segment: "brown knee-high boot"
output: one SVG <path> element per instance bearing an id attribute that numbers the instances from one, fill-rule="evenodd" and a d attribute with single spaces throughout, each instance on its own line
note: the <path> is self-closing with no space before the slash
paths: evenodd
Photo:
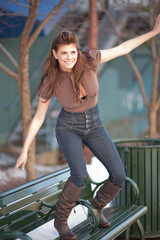
<path id="1" fill-rule="evenodd" d="M 62 240 L 73 240 L 77 239 L 77 237 L 69 228 L 67 222 L 67 220 L 69 216 L 71 211 L 79 197 L 82 189 L 82 187 L 78 187 L 76 186 L 68 180 L 65 185 L 60 195 L 60 197 L 56 204 L 56 213 L 54 225 L 58 232 Z"/>
<path id="2" fill-rule="evenodd" d="M 99 189 L 95 197 L 92 201 L 93 206 L 97 209 L 99 216 L 99 227 L 103 227 L 102 228 L 110 226 L 111 224 L 105 217 L 102 210 L 110 201 L 114 199 L 121 189 L 112 184 L 108 179 L 103 186 Z"/>

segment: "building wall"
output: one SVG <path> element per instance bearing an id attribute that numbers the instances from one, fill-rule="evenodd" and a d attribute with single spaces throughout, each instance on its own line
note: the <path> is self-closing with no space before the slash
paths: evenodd
<path id="1" fill-rule="evenodd" d="M 17 82 L 1 70 L 0 71 L 0 94 L 1 98 L 0 105 L 0 146 L 6 143 L 9 136 L 11 132 L 21 117 L 21 108 L 20 99 L 18 91 L 18 87 Z M 37 93 L 37 89 L 39 85 L 41 77 L 41 68 L 45 58 L 50 48 L 51 42 L 53 38 L 57 32 L 56 30 L 53 32 L 44 38 L 45 37 L 39 37 L 35 42 L 31 48 L 29 58 L 30 56 L 29 69 L 30 87 L 31 101 Z M 19 63 L 19 38 L 15 38 L 13 39 L 0 39 L 0 41 L 5 47 L 15 58 Z M 15 71 L 12 65 L 6 57 L 1 51 L 0 54 L 0 61 L 9 68 Z"/>
<path id="2" fill-rule="evenodd" d="M 122 56 L 105 64 L 104 68 L 100 75 L 100 86 L 99 105 L 102 118 L 110 133 L 114 138 L 119 137 L 131 137 L 138 136 L 146 132 L 148 125 L 147 109 L 143 100 L 136 77 L 131 69 L 129 64 L 125 56 Z M 152 83 L 152 61 L 151 56 L 149 51 L 147 47 L 142 47 L 137 49 L 132 52 L 132 56 L 138 68 L 141 73 L 145 88 L 148 98 L 150 98 L 151 87 Z"/>

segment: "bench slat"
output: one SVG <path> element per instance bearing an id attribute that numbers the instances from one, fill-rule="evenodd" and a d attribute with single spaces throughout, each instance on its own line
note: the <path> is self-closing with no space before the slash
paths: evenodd
<path id="1" fill-rule="evenodd" d="M 107 240 L 113 239 L 114 238 L 118 236 L 131 226 L 133 223 L 134 222 L 136 221 L 147 212 L 147 207 L 146 207 L 135 206 L 135 212 L 134 210 L 128 217 L 127 214 L 125 219 L 124 216 L 121 218 L 119 218 L 119 222 L 116 222 L 115 227 L 111 230 L 113 231 L 108 232 L 107 236 Z M 107 233 L 103 232 L 103 236 L 102 238 L 102 234 L 98 239 L 96 235 L 95 238 L 97 240 L 101 239 L 102 240 L 106 240 L 106 234 Z M 93 239 L 92 237 L 91 239 Z M 137 210 L 136 208 L 137 207 Z"/>
<path id="2" fill-rule="evenodd" d="M 70 175 L 70 168 L 65 168 L 39 178 L 4 192 L 0 193 L 0 231 L 8 231 L 7 235 L 11 231 L 17 231 L 17 234 L 20 230 L 24 234 L 29 232 L 55 218 L 55 206 L 61 192 L 65 183 Z M 143 207 L 132 204 L 124 206 L 111 207 L 105 209 L 105 213 L 107 217 L 112 224 L 111 228 L 100 229 L 102 228 L 96 228 L 98 223 L 98 219 L 96 219 L 96 212 L 94 208 L 88 203 L 93 197 L 94 190 L 93 192 L 91 185 L 92 181 L 89 176 L 88 176 L 83 189 L 80 196 L 80 201 L 91 210 L 92 214 L 89 215 L 89 219 L 92 219 L 92 226 L 87 219 L 74 228 L 74 232 L 78 234 L 78 239 L 85 240 L 113 239 L 115 235 L 117 236 L 131 225 L 140 217 L 146 213 L 147 209 L 146 207 Z M 126 179 L 132 186 L 135 192 L 135 183 L 133 184 L 131 179 Z M 91 232 L 93 231 L 93 225 L 96 230 L 92 235 Z M 93 184 L 98 187 L 103 183 Z M 94 222 L 92 217 L 94 216 Z"/>
<path id="3" fill-rule="evenodd" d="M 41 189 L 41 191 L 37 192 L 36 192 L 32 195 L 28 195 L 25 199 L 22 195 L 21 198 L 17 201 L 13 202 L 9 205 L 5 206 L 4 207 L 0 209 L 0 217 L 2 213 L 2 215 L 6 215 L 15 211 L 18 209 L 22 208 L 23 210 L 27 209 L 26 210 L 32 209 L 32 210 L 36 209 L 40 203 L 39 199 L 40 200 L 47 201 L 45 202 L 49 203 L 53 202 L 59 199 L 59 195 L 62 190 L 63 186 L 64 186 L 65 182 L 60 182 L 60 183 L 55 185 L 51 185 L 48 187 Z M 86 185 L 81 194 L 82 198 L 85 199 L 92 199 L 92 194 L 90 185 Z M 15 194 L 14 192 L 13 195 Z M 1 223 L 1 219 L 0 221 Z M 38 203 L 39 201 L 39 204 Z"/>
<path id="4" fill-rule="evenodd" d="M 55 186 L 43 189 L 37 193 L 28 197 L 27 199 L 22 199 L 18 202 L 14 202 L 14 203 L 1 209 L 0 212 L 5 215 L 4 217 L 0 217 L 0 229 L 4 228 L 5 230 L 9 230 L 9 228 L 13 230 L 22 230 L 23 232 L 27 232 L 32 230 L 36 227 L 34 226 L 39 226 L 43 223 L 45 223 L 49 220 L 44 221 L 43 218 L 44 218 L 43 214 L 47 215 L 50 210 L 44 206 L 41 210 L 37 210 L 41 203 L 41 201 L 37 199 L 42 199 L 47 203 L 51 203 L 54 205 L 50 219 L 54 218 L 55 212 L 55 202 L 59 199 L 59 195 L 62 190 L 63 186 L 66 182 L 61 182 Z M 92 199 L 92 193 L 90 184 L 88 182 L 83 189 L 81 194 L 81 198 L 86 199 Z M 19 210 L 16 213 L 15 210 Z M 40 214 L 42 215 L 40 218 Z M 30 204 L 29 206 L 27 205 Z M 21 210 L 19 209 L 22 208 Z"/>
<path id="5" fill-rule="evenodd" d="M 0 193 L 0 207 L 11 203 L 20 199 L 23 198 L 27 197 L 27 196 L 43 189 L 51 185 L 58 184 L 60 183 L 58 182 L 65 181 L 70 176 L 70 172 L 67 167 L 67 169 L 60 174 L 60 172 L 56 174 L 54 173 L 47 175 L 43 176 L 41 180 L 41 178 L 37 178 L 37 179 L 21 185 L 21 186 L 16 187 L 7 191 Z"/>
<path id="6" fill-rule="evenodd" d="M 107 208 L 104 210 L 104 214 L 108 219 L 111 223 L 111 227 L 105 228 L 99 228 L 92 234 L 90 234 L 90 228 L 89 224 L 87 220 L 85 220 L 85 224 L 81 223 L 72 230 L 78 235 L 78 236 L 77 240 L 93 240 L 93 239 L 97 240 L 101 239 L 102 240 L 109 240 L 114 238 L 118 236 L 123 232 L 130 226 L 132 225 L 133 221 L 137 220 L 147 212 L 147 207 L 132 205 L 128 206 L 124 206 L 119 212 L 119 207 L 113 207 Z M 117 217 L 117 213 L 119 213 L 119 217 Z M 56 240 L 60 240 L 59 236 Z M 88 229 L 87 231 L 87 227 L 88 225 Z"/>
<path id="7" fill-rule="evenodd" d="M 111 207 L 104 209 L 104 214 L 108 220 L 112 223 L 112 226 L 109 228 L 105 228 L 107 230 L 109 229 L 110 230 L 112 229 L 114 222 L 115 222 L 119 219 L 117 218 L 122 218 L 123 214 L 125 214 L 126 210 L 128 211 L 127 212 L 131 210 L 129 209 L 131 209 L 133 205 L 129 207 L 128 208 L 128 205 L 126 209 L 126 206 L 122 206 L 114 208 L 115 207 Z M 100 233 L 103 229 L 103 228 L 98 228 L 96 232 L 97 234 L 99 230 Z"/>
<path id="8" fill-rule="evenodd" d="M 20 198 L 19 200 L 14 202 L 9 205 L 5 206 L 1 209 L 0 210 L 0 214 L 2 214 L 6 215 L 15 211 L 18 209 L 28 207 L 26 208 L 30 208 L 35 209 L 34 204 L 40 200 L 50 199 L 48 198 L 51 196 L 53 200 L 53 198 L 57 199 L 58 198 L 61 191 L 61 187 L 65 184 L 64 183 L 59 185 L 53 186 L 51 186 L 48 188 L 43 189 L 43 192 L 42 190 L 33 194 L 34 195 L 29 195 L 24 199 L 25 198 Z M 30 207 L 27 206 L 29 205 Z M 37 204 L 36 205 L 37 207 Z"/>

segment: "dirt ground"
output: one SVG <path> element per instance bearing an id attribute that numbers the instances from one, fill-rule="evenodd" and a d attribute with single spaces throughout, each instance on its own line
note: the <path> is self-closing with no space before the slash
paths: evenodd
<path id="1" fill-rule="evenodd" d="M 22 169 L 18 169 L 16 173 L 13 172 L 14 168 L 12 167 L 9 168 L 5 170 L 0 169 L 0 192 L 2 192 L 15 187 L 22 184 L 26 182 L 26 172 L 21 170 Z M 37 177 L 39 177 L 57 170 L 62 168 L 63 167 L 67 166 L 64 164 L 65 165 L 50 166 L 37 165 L 36 167 Z"/>

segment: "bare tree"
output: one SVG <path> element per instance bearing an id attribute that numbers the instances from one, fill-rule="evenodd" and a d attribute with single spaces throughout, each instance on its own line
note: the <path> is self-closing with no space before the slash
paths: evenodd
<path id="1" fill-rule="evenodd" d="M 148 99 L 144 86 L 142 76 L 133 59 L 131 55 L 132 54 L 127 54 L 126 57 L 137 79 L 143 99 L 148 110 L 149 126 L 149 132 L 148 130 L 149 137 L 155 137 L 158 130 L 157 131 L 158 121 L 158 111 L 160 108 L 160 92 L 157 91 L 159 84 L 159 61 L 160 63 L 159 47 L 157 44 L 156 37 L 152 38 L 150 42 L 152 58 L 153 62 L 153 76 L 151 94 L 151 100 Z M 158 1 L 154 1 L 150 0 L 148 5 L 149 6 L 145 5 L 145 11 L 147 11 L 150 19 L 149 24 L 150 22 L 150 29 L 152 29 L 154 25 L 155 19 L 158 14 L 158 12 L 160 9 L 160 2 Z M 106 10 L 103 10 L 107 15 L 110 22 L 114 30 L 115 35 L 116 33 L 118 43 L 120 44 L 122 43 L 121 36 L 112 17 L 111 13 L 108 9 L 104 9 Z M 138 6 L 142 11 L 142 5 L 144 9 L 143 0 Z M 130 8 L 134 6 L 135 8 L 135 5 L 129 5 L 129 9 Z"/>
<path id="2" fill-rule="evenodd" d="M 88 38 L 88 44 L 89 48 L 94 49 L 96 49 L 98 46 L 98 15 L 97 11 L 96 0 L 89 0 L 89 21 Z"/>
<path id="3" fill-rule="evenodd" d="M 59 11 L 63 4 L 64 4 L 65 0 L 61 0 L 47 15 L 37 28 L 31 36 L 31 33 L 36 19 L 39 6 L 41 0 L 29 0 L 29 12 L 25 24 L 20 40 L 19 52 L 19 65 L 15 60 L 11 54 L 0 43 L 0 48 L 3 52 L 8 58 L 11 62 L 15 68 L 15 72 L 6 67 L 1 61 L 0 64 L 0 69 L 2 70 L 10 76 L 14 78 L 17 82 L 20 94 L 21 102 L 22 115 L 23 135 L 23 139 L 25 139 L 31 120 L 32 116 L 31 115 L 30 89 L 29 86 L 29 52 L 32 45 L 47 22 L 50 21 L 53 16 Z M 35 164 L 35 140 L 33 142 L 28 153 L 28 159 L 26 167 L 27 171 L 27 181 L 34 179 L 36 177 Z"/>

